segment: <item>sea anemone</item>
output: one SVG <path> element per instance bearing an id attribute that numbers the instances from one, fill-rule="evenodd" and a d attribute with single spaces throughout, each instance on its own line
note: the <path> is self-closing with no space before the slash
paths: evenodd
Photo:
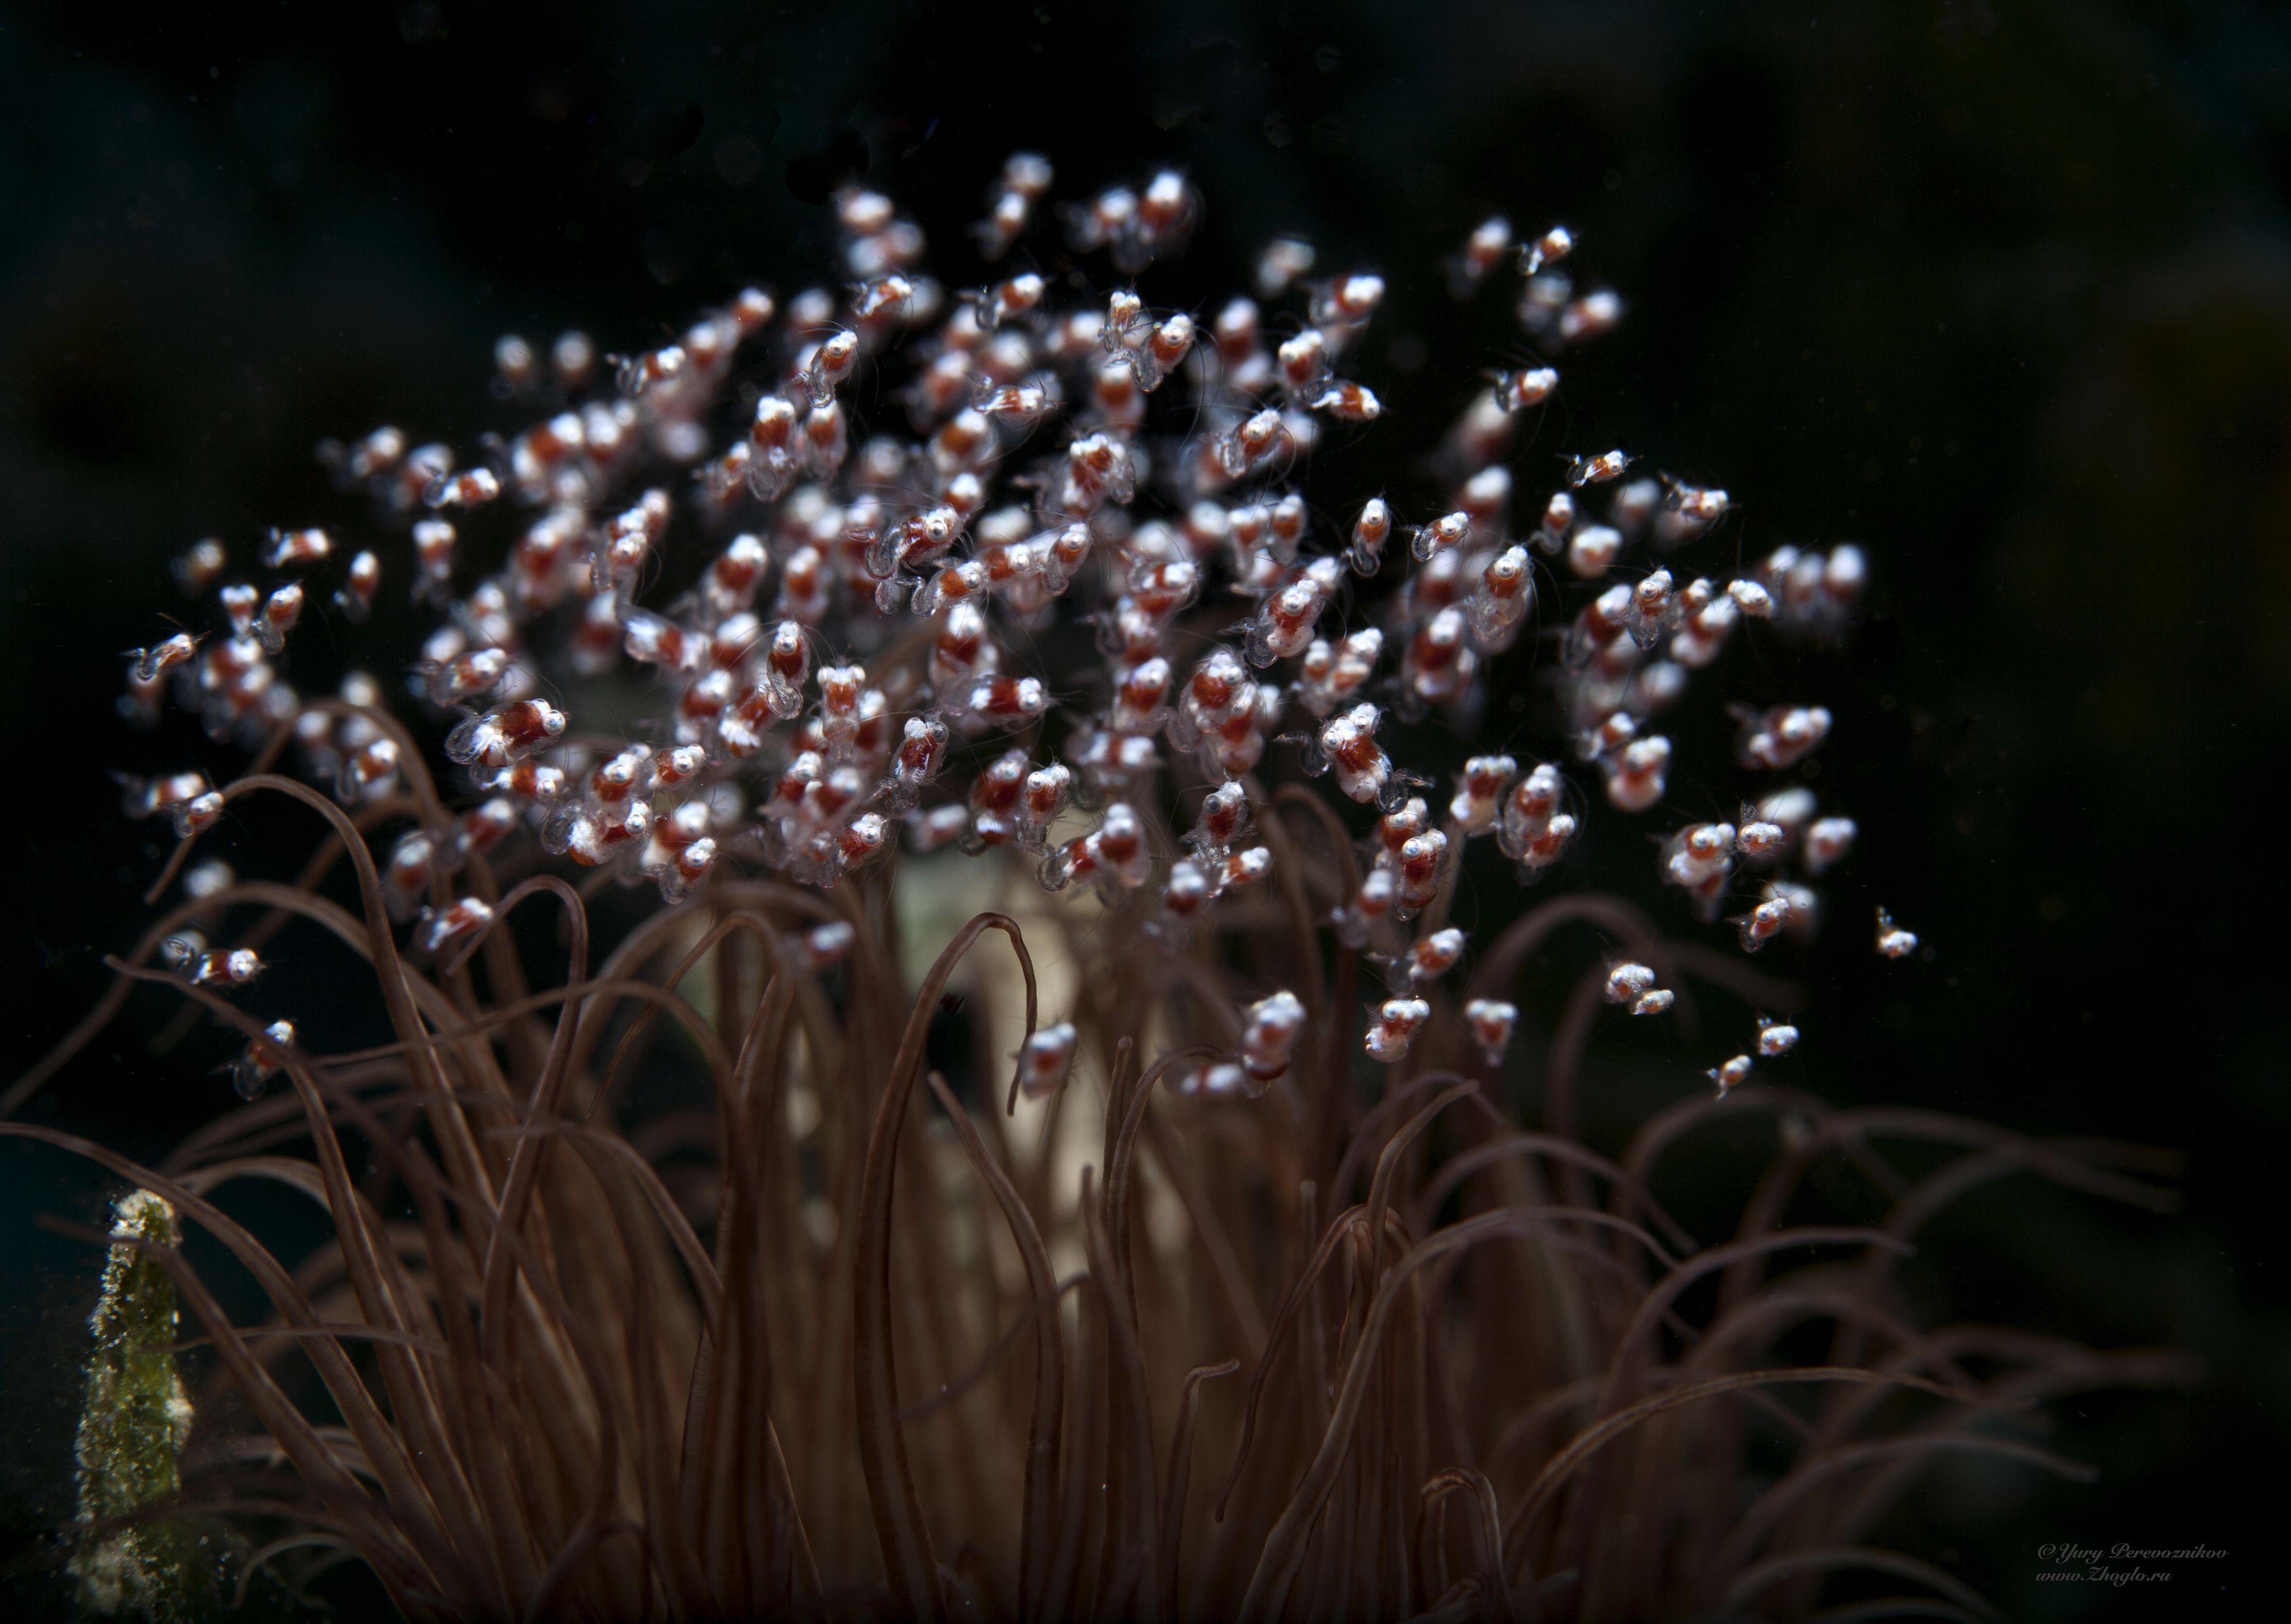
<path id="1" fill-rule="evenodd" d="M 1282 237 L 1258 266 L 1258 293 L 1201 316 L 1025 271 L 950 293 L 889 199 L 842 193 L 842 289 L 739 295 L 643 354 L 502 340 L 494 385 L 530 424 L 470 454 L 385 427 L 319 454 L 368 516 L 269 534 L 257 586 L 203 541 L 177 573 L 220 621 L 133 652 L 124 711 L 152 724 L 173 704 L 253 760 L 227 784 L 189 771 L 128 785 L 128 811 L 170 819 L 181 841 L 151 896 L 185 890 L 124 959 L 113 994 L 0 1105 L 11 1113 L 148 982 L 236 1034 L 241 1097 L 157 1169 L 35 1126 L 220 1240 L 268 1295 L 275 1318 L 239 1324 L 178 1250 L 131 1235 L 190 1308 L 246 1435 L 193 1442 L 181 1473 L 84 1531 L 197 1511 L 273 1532 L 252 1564 L 361 1562 L 406 1617 L 1631 1618 L 1806 1611 L 1849 1570 L 1908 1586 L 1930 1617 L 1983 1609 L 1941 1568 L 1863 1541 L 1920 1464 L 1969 1451 L 2078 1475 L 2012 1419 L 2072 1388 L 2168 1379 L 2177 1366 L 1989 1326 L 1922 1326 L 1891 1273 L 1942 1202 L 2014 1170 L 2153 1208 L 2166 1161 L 2123 1145 L 2040 1143 L 1931 1111 L 1844 1111 L 1764 1073 L 1800 1044 L 1797 991 L 1744 956 L 1817 930 L 1817 880 L 1856 838 L 1797 771 L 1842 723 L 1812 702 L 1738 711 L 1739 817 L 1663 829 L 1653 878 L 1687 894 L 1681 937 L 1624 898 L 1566 885 L 1582 844 L 1658 810 L 1682 761 L 1663 726 L 1744 635 L 1832 642 L 1851 630 L 1869 567 L 1858 548 L 1781 551 L 1724 579 L 1684 564 L 1732 515 L 1728 494 L 1597 445 L 1524 452 L 1567 357 L 1624 318 L 1612 291 L 1574 282 L 1575 235 L 1485 223 L 1448 269 L 1467 297 L 1517 266 L 1531 363 L 1489 375 L 1433 454 L 1417 523 L 1379 497 L 1337 515 L 1306 499 L 1306 471 L 1393 425 L 1353 367 L 1386 283 Z M 1615 1155 L 1583 1143 L 1575 1103 L 1594 1037 L 1628 1022 L 1675 1025 L 1703 1055 Z M 1066 211 L 1070 253 L 1133 278 L 1183 245 L 1202 202 L 1169 172 Z M 312 698 L 286 683 L 284 650 L 314 614 L 363 623 L 395 579 L 434 617 L 424 641 Z M 1769 1125 L 1780 1146 L 1725 1234 L 1698 1234 L 1664 1205 L 1668 1172 L 1721 1122 Z M 372 990 L 390 1041 L 326 1050 L 261 979 L 287 949 Z M 280 1182 L 322 1208 L 334 1239 L 290 1263 L 214 1199 L 240 1179 Z M 993 184 L 977 248 L 993 262 L 1040 231 L 1050 165 L 1021 155 Z M 196 848 L 266 801 L 298 802 L 319 841 L 295 866 L 269 832 L 236 870 Z M 1547 760 L 1488 737 L 1488 704 L 1550 675 Z M 1561 931 L 1596 937 L 1598 961 L 1554 975 L 1544 950 Z M 1861 1183 L 1832 1215 L 1804 1186 L 1831 1162 Z M 1877 948 L 1916 973 L 1916 935 L 1881 914 Z"/>

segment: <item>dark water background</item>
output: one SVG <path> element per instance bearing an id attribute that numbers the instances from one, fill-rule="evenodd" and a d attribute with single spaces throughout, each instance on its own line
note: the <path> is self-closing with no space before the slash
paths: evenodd
<path id="1" fill-rule="evenodd" d="M 1473 370 L 1520 354 L 1500 294 L 1459 310 L 1435 266 L 1488 208 L 1577 227 L 1586 266 L 1632 301 L 1625 326 L 1579 361 L 1531 454 L 1620 442 L 1736 494 L 1741 547 L 1861 541 L 1875 567 L 1871 614 L 1848 655 L 1730 655 L 1743 697 L 1824 699 L 1841 717 L 1821 791 L 1863 824 L 1825 948 L 1784 964 L 1814 995 L 1797 1081 L 1842 1104 L 1888 1101 L 1964 1112 L 2033 1133 L 2118 1137 L 2185 1148 L 2184 1211 L 2155 1219 L 2016 1179 L 1984 1190 L 1937 1227 L 1914 1279 L 1928 1313 L 2199 1352 L 2211 1378 L 2193 1393 L 2072 1399 L 2054 1445 L 2102 1469 L 2091 1489 L 1973 1462 L 1937 1467 L 1891 1529 L 2027 1618 L 2236 1617 L 2274 1590 L 2291 1423 L 2282 1154 L 2291 1104 L 2283 971 L 2286 749 L 2291 741 L 2291 32 L 2272 5 L 1790 4 L 1041 6 L 996 23 L 978 6 L 246 5 L 125 20 L 92 5 L 0 13 L 0 631 L 10 819 L 3 1079 L 45 1049 L 104 985 L 99 956 L 133 943 L 158 848 L 117 817 L 107 772 L 165 754 L 112 720 L 121 648 L 152 640 L 169 558 L 197 535 L 355 518 L 311 462 L 312 442 L 389 421 L 464 445 L 508 420 L 484 393 L 493 338 L 582 325 L 607 350 L 653 342 L 751 277 L 792 289 L 828 265 L 827 188 L 852 174 L 890 192 L 930 230 L 933 269 L 959 283 L 981 189 L 1012 148 L 1048 151 L 1068 197 L 1168 160 L 1186 166 L 1210 205 L 1192 253 L 1141 284 L 1149 303 L 1192 304 L 1229 287 L 1274 229 L 1311 235 L 1329 264 L 1374 264 L 1394 288 L 1359 368 L 1393 418 L 1319 471 L 1316 496 L 1388 486 L 1406 512 L 1431 499 L 1406 461 L 1459 406 Z M 108 1188 L 60 1157 L 0 1145 L 0 1562 L 68 1508 L 75 1338 L 93 1290 L 92 1255 L 31 1226 L 39 1210 L 91 1219 Z M 165 1009 L 141 1005 L 28 1114 L 150 1155 L 227 1102 L 212 1035 L 157 1060 L 144 1048 Z M 2048 1542 L 2224 1547 L 2230 1556 L 2117 1592 L 2032 1582 Z M 1636 830 L 1595 816 L 1590 877 L 1648 896 L 1651 864 Z M 1886 900 L 1936 951 L 1923 967 L 1883 966 L 1860 944 L 1871 900 Z M 1671 1052 L 1659 1086 L 1590 1103 L 1595 1141 L 1686 1087 L 1690 1057 Z M 1679 776 L 1669 812 L 1726 816 L 1732 791 Z"/>

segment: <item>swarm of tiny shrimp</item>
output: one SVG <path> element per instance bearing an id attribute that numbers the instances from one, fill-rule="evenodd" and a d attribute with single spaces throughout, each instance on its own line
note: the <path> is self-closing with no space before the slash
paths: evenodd
<path id="1" fill-rule="evenodd" d="M 1572 856 L 1594 791 L 1624 816 L 1660 806 L 1673 756 L 1662 720 L 1750 620 L 1789 636 L 1834 638 L 1854 616 L 1866 570 L 1858 549 L 1781 550 L 1742 575 L 1699 575 L 1684 562 L 1731 515 L 1727 492 L 1650 472 L 1621 448 L 1527 454 L 1562 373 L 1547 360 L 1486 374 L 1436 454 L 1445 492 L 1411 519 L 1380 497 L 1335 520 L 1306 499 L 1305 473 L 1330 435 L 1390 431 L 1378 396 L 1352 375 L 1387 284 L 1366 267 L 1318 275 L 1311 245 L 1285 237 L 1265 251 L 1255 287 L 1207 316 L 1155 308 L 1129 281 L 1088 299 L 1016 266 L 1052 184 L 1048 162 L 1020 154 L 994 182 L 976 241 L 987 269 L 952 286 L 926 269 L 924 233 L 886 197 L 855 187 L 838 196 L 842 283 L 778 298 L 752 287 L 655 350 L 614 357 L 574 332 L 541 352 L 514 335 L 495 346 L 494 390 L 532 419 L 476 456 L 386 427 L 318 452 L 340 486 L 371 500 L 360 525 L 271 530 L 255 553 L 267 586 L 237 578 L 222 543 L 202 540 L 175 567 L 187 596 L 220 602 L 218 623 L 133 651 L 125 712 L 149 721 L 171 696 L 217 738 L 252 747 L 287 728 L 305 769 L 353 807 L 397 795 L 405 772 L 379 678 L 354 674 L 335 703 L 306 703 L 280 670 L 287 639 L 313 611 L 361 623 L 393 576 L 436 621 L 408 667 L 410 700 L 444 727 L 467 807 L 450 825 L 405 829 L 381 864 L 387 903 L 420 953 L 455 953 L 493 920 L 452 881 L 467 858 L 517 836 L 679 901 L 729 864 L 829 887 L 904 846 L 1003 853 L 1051 889 L 1135 908 L 1174 947 L 1272 872 L 1251 828 L 1269 776 L 1290 765 L 1375 813 L 1358 887 L 1323 922 L 1387 969 L 1389 995 L 1367 1011 L 1365 1052 L 1400 1061 L 1468 945 L 1443 905 L 1467 842 L 1486 835 L 1529 883 Z M 1789 776 L 1832 728 L 1816 703 L 1740 710 L 1739 765 L 1772 781 L 1732 823 L 1691 824 L 1668 838 L 1659 867 L 1704 921 L 1732 916 L 1744 952 L 1815 926 L 1813 878 L 1845 856 L 1856 831 Z M 1572 278 L 1576 237 L 1562 226 L 1524 243 L 1491 219 L 1449 267 L 1459 297 L 1515 265 L 1526 340 L 1555 357 L 1613 328 L 1622 301 Z M 1548 760 L 1474 755 L 1444 794 L 1393 757 L 1396 728 L 1437 715 L 1469 728 L 1493 679 L 1515 686 L 1534 664 L 1557 670 L 1566 734 Z M 1071 246 L 1131 279 L 1183 244 L 1201 212 L 1193 187 L 1172 171 L 1063 212 Z M 1277 988 L 1243 1012 L 1235 1056 L 1181 1080 L 1182 1093 L 1260 1092 L 1285 1071 L 1304 1009 Z M 189 771 L 128 785 L 128 808 L 195 837 L 221 817 L 224 797 Z M 571 697 L 616 678 L 641 685 L 658 713 L 636 738 L 583 729 Z M 1062 1026 L 1038 1034 L 1025 1060 L 1030 1094 L 1059 1087 L 1074 1043 Z M 1517 1010 L 1477 998 L 1463 1016 L 1486 1060 L 1499 1062 Z M 1670 1005 L 1645 966 L 1620 965 L 1609 996 L 1643 1016 Z M 242 985 L 261 965 L 183 945 L 185 974 Z M 1557 657 L 1498 662 L 1540 624 Z M 1878 948 L 1898 958 L 1916 941 L 1885 920 Z M 242 1080 L 276 1069 L 268 1050 L 249 1053 Z M 1730 1088 L 1751 1065 L 1740 1056 L 1711 1074 Z"/>

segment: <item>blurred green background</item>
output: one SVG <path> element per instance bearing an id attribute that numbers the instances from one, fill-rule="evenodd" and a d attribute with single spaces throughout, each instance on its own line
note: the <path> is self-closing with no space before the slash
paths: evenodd
<path id="1" fill-rule="evenodd" d="M 1488 210 L 1576 227 L 1586 269 L 1631 301 L 1624 327 L 1579 361 L 1532 455 L 1616 442 L 1734 492 L 1743 550 L 1859 540 L 1874 563 L 1872 609 L 1848 655 L 1736 651 L 1740 697 L 1824 699 L 1841 717 L 1822 791 L 1863 824 L 1825 948 L 1781 966 L 1813 989 L 1798 1082 L 1842 1103 L 1886 1100 L 1965 1112 L 2031 1132 L 2116 1137 L 2186 1148 L 2183 1212 L 2145 1218 L 2020 1180 L 1990 1187 L 1938 1227 L 1914 1278 L 1930 1312 L 2199 1352 L 2211 1375 L 2195 1392 L 2075 1400 L 2054 1444 L 2103 1471 L 2091 1489 L 1977 1464 L 1936 1467 L 1896 1529 L 2026 1619 L 2246 1616 L 2271 1583 L 2291 1403 L 2280 1169 L 2291 1097 L 2283 992 L 2291 634 L 2291 32 L 2275 5 L 2100 4 L 1256 5 L 224 5 L 124 25 L 95 7 L 17 7 L 0 16 L 0 595 L 12 837 L 4 1078 L 44 1050 L 102 988 L 100 956 L 133 942 L 156 848 L 117 816 L 107 774 L 153 751 L 111 718 L 121 649 L 151 640 L 169 558 L 193 537 L 342 517 L 309 447 L 388 420 L 462 444 L 510 422 L 485 391 L 494 337 L 582 325 L 607 349 L 637 348 L 752 277 L 792 289 L 827 267 L 830 187 L 858 176 L 916 213 L 958 283 L 984 187 L 1011 149 L 1048 152 L 1067 197 L 1176 162 L 1209 200 L 1193 252 L 1140 283 L 1150 304 L 1202 306 L 1279 229 L 1393 282 L 1359 368 L 1392 417 L 1321 470 L 1313 493 L 1331 506 L 1376 487 L 1418 512 L 1431 488 L 1413 464 L 1486 367 L 1525 353 L 1499 293 L 1456 306 L 1436 264 Z M 92 1255 L 31 1229 L 34 1212 L 95 1213 L 101 1181 L 14 1144 L 0 1146 L 0 1286 L 15 1320 L 0 1343 L 0 1540 L 68 1514 L 73 1338 L 94 1292 Z M 164 1010 L 138 1012 L 29 1114 L 150 1154 L 225 1103 L 212 1040 L 155 1061 L 142 1047 Z M 2159 1589 L 2036 1585 L 2038 1545 L 2224 1547 Z M 1692 1087 L 1708 1057 L 1669 1051 L 1589 1103 L 1595 1140 Z M 1652 862 L 1636 830 L 1595 818 L 1587 879 L 1651 898 Z M 1870 903 L 1885 900 L 1936 950 L 1926 966 L 1883 966 L 1860 945 Z M 1727 816 L 1733 790 L 1687 771 L 1669 810 Z"/>

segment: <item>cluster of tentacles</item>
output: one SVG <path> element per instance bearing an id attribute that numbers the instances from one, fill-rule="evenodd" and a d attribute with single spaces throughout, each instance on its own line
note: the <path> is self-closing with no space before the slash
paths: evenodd
<path id="1" fill-rule="evenodd" d="M 1334 374 L 1383 298 L 1374 274 L 1303 281 L 1309 248 L 1276 242 L 1258 285 L 1305 305 L 1277 344 L 1246 299 L 1195 329 L 1129 291 L 1062 312 L 1028 274 L 956 301 L 920 271 L 921 234 L 872 193 L 843 197 L 847 293 L 748 294 L 602 380 L 587 341 L 501 348 L 502 392 L 551 414 L 470 466 L 389 429 L 327 453 L 437 614 L 413 687 L 454 776 L 370 677 L 306 699 L 275 664 L 345 542 L 326 530 L 274 531 L 262 559 L 284 583 L 220 590 L 228 627 L 135 651 L 127 710 L 156 722 L 170 699 L 254 762 L 227 784 L 189 772 L 131 785 L 130 811 L 173 817 L 186 890 L 117 968 L 114 993 L 0 1103 L 4 1119 L 150 984 L 232 1033 L 242 1104 L 152 1169 L 38 1126 L 0 1125 L 85 1154 L 221 1240 L 271 1306 L 245 1323 L 174 1250 L 160 1254 L 212 1354 L 180 1504 L 276 1533 L 254 1556 L 295 1579 L 355 1558 L 407 1617 L 1612 1618 L 1799 1612 L 1903 1587 L 1927 1617 L 1985 1612 L 1947 1572 L 1865 1543 L 1915 1470 L 1953 1451 L 2074 1475 L 2031 1431 L 2032 1405 L 2079 1387 L 2174 1379 L 2179 1365 L 1998 1329 L 1919 1325 L 1893 1269 L 1944 1202 L 2014 1171 L 2158 1209 L 2169 1158 L 2120 1145 L 2039 1142 L 1927 1111 L 1841 1111 L 1751 1070 L 1796 1043 L 1796 992 L 1743 955 L 1815 926 L 1814 877 L 1854 838 L 1792 775 L 1832 727 L 1820 705 L 1740 711 L 1740 820 L 1677 829 L 1657 866 L 1719 940 L 1673 939 L 1625 901 L 1550 887 L 1468 937 L 1450 919 L 1475 837 L 1539 886 L 1577 847 L 1588 805 L 1556 764 L 1474 753 L 1443 795 L 1390 752 L 1472 747 L 1489 692 L 1524 674 L 1539 608 L 1555 633 L 1560 739 L 1620 820 L 1660 804 L 1673 760 L 1656 724 L 1746 621 L 1828 639 L 1859 601 L 1861 552 L 1789 551 L 1717 582 L 1663 562 L 1727 519 L 1726 494 L 1584 454 L 1513 521 L 1515 431 L 1559 385 L 1552 367 L 1504 373 L 1465 406 L 1418 527 L 1374 499 L 1338 535 L 1290 484 L 1315 448 L 1384 414 L 1369 390 Z M 1576 1104 L 1588 1052 L 1613 1005 L 1701 1033 L 1711 1011 L 1758 1037 L 1608 1156 L 1583 1142 Z M 1183 236 L 1199 201 L 1168 176 L 1074 212 L 1074 245 L 1133 274 Z M 254 1013 L 283 950 L 378 1005 L 390 1041 L 326 1051 L 317 1022 Z M 1665 1210 L 1683 1162 L 1721 1136 L 1772 1131 L 1731 1234 L 1693 1232 Z M 1620 302 L 1565 284 L 1561 229 L 1520 248 L 1529 334 L 1553 350 L 1612 326 Z M 323 1208 L 334 1242 L 286 1258 L 231 1215 L 227 1186 L 279 1182 Z M 258 813 L 319 819 L 316 850 L 189 859 Z M 995 255 L 1024 239 L 1048 166 L 1014 159 L 980 240 Z M 894 366 L 913 437 L 852 438 L 864 384 Z M 361 549 L 324 611 L 364 620 L 387 569 Z M 617 879 L 661 896 L 591 937 L 591 904 Z M 1491 221 L 1459 263 L 1467 293 L 1515 247 Z M 1859 1190 L 1825 1211 L 1805 1176 L 1837 1162 Z M 227 559 L 204 543 L 180 574 L 205 596 Z M 1917 938 L 1880 916 L 1879 952 L 1908 956 Z"/>

